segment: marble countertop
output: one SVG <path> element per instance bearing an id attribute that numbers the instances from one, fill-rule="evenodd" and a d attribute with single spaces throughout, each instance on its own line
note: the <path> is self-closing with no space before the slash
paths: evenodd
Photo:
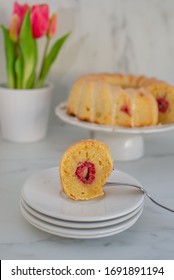
<path id="1" fill-rule="evenodd" d="M 32 175 L 44 169 L 60 165 L 59 161 L 62 154 L 69 145 L 77 140 L 90 137 L 88 131 L 59 123 L 53 126 L 50 126 L 47 138 L 43 141 L 31 144 L 17 144 L 8 142 L 0 138 L 0 259 L 141 259 L 174 259 L 174 214 L 158 207 L 146 198 L 143 213 L 136 223 L 130 228 L 123 232 L 113 236 L 96 239 L 72 239 L 55 236 L 42 231 L 34 227 L 25 220 L 21 214 L 19 205 L 21 189 L 25 181 Z M 174 209 L 174 131 L 169 132 L 145 135 L 145 153 L 144 157 L 138 160 L 123 162 L 115 162 L 118 169 L 128 173 L 138 179 L 151 195 L 160 202 Z"/>

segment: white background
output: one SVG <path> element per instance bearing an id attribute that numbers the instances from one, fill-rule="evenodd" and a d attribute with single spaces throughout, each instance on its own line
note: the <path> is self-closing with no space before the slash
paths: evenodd
<path id="1" fill-rule="evenodd" d="M 93 260 L 85 260 L 79 261 L 75 260 L 57 261 L 49 260 L 51 261 L 38 261 L 28 260 L 26 261 L 2 261 L 2 280 L 12 280 L 19 279 L 24 280 L 29 278 L 38 280 L 39 279 L 47 279 L 45 280 L 54 279 L 62 279 L 67 280 L 72 279 L 94 279 L 92 280 L 108 279 L 112 280 L 116 279 L 120 280 L 129 279 L 134 280 L 149 279 L 158 280 L 163 279 L 168 280 L 172 280 L 173 274 L 173 261 L 164 261 L 156 260 L 142 261 L 138 260 L 130 261 L 126 260 L 122 261 L 104 260 L 97 261 Z M 18 276 L 11 275 L 11 271 L 12 269 L 16 271 L 16 267 L 18 269 L 18 273 L 24 269 L 24 274 L 29 268 L 38 269 L 47 269 L 51 270 L 52 268 L 63 274 L 55 275 L 43 276 L 39 275 L 31 276 L 27 275 L 23 276 L 18 274 Z M 139 271 L 147 275 L 141 275 L 141 273 L 132 275 L 124 275 L 129 269 L 129 267 L 134 267 L 144 268 Z M 162 266 L 164 274 L 159 273 L 153 274 L 153 267 L 157 267 L 159 270 Z M 121 267 L 123 269 L 123 273 L 118 274 L 113 271 L 117 271 L 117 267 Z M 69 271 L 75 275 L 73 275 L 65 275 L 66 271 Z M 81 275 L 76 275 L 76 269 L 79 274 L 81 270 Z M 108 271 L 110 275 L 107 275 L 107 271 Z M 127 270 L 124 270 L 125 266 Z M 149 273 L 153 275 L 148 275 Z M 108 270 L 105 268 L 108 267 Z"/>

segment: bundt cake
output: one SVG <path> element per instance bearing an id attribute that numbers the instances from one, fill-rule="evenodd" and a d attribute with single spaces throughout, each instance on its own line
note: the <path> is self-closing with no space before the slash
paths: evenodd
<path id="1" fill-rule="evenodd" d="M 80 120 L 99 124 L 108 125 L 130 127 L 139 127 L 156 125 L 162 123 L 162 124 L 169 123 L 174 121 L 174 87 L 171 86 L 155 78 L 147 78 L 143 76 L 136 77 L 133 75 L 109 74 L 90 74 L 82 77 L 74 83 L 69 96 L 67 104 L 67 114 L 75 116 Z"/>
<path id="2" fill-rule="evenodd" d="M 59 169 L 63 192 L 70 198 L 74 200 L 89 200 L 94 198 L 99 197 L 104 195 L 103 186 L 105 183 L 113 168 L 113 163 L 108 146 L 105 144 L 97 140 L 92 140 L 83 140 L 76 143 L 66 150 L 61 160 Z"/>

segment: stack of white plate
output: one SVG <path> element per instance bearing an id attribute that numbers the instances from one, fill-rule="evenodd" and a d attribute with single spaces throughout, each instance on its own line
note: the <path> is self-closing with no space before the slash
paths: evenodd
<path id="1" fill-rule="evenodd" d="M 103 237 L 113 235 L 121 232 L 132 226 L 140 216 L 143 210 L 144 196 L 143 191 L 127 186 L 105 186 L 105 194 L 103 197 L 87 201 L 74 201 L 68 198 L 62 191 L 59 175 L 59 171 L 57 167 L 42 171 L 28 180 L 22 188 L 21 197 L 21 211 L 26 220 L 36 227 L 42 230 L 52 234 L 69 238 L 84 238 L 86 239 Z M 121 182 L 141 185 L 134 178 L 129 175 L 115 169 L 110 176 L 109 181 L 117 182 Z"/>

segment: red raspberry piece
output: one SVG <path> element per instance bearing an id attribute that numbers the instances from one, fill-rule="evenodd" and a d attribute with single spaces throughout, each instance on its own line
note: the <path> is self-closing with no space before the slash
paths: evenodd
<path id="1" fill-rule="evenodd" d="M 85 184 L 91 184 L 95 179 L 95 172 L 96 174 L 95 166 L 92 162 L 86 161 L 85 162 L 81 162 L 79 163 L 77 168 L 75 172 L 75 174 L 80 181 Z"/>
<path id="2" fill-rule="evenodd" d="M 164 113 L 166 112 L 169 106 L 169 102 L 163 97 L 164 98 L 161 97 L 159 98 L 157 98 L 157 100 L 159 112 Z"/>
<path id="3" fill-rule="evenodd" d="M 122 106 L 120 110 L 125 113 L 129 115 L 130 117 L 131 115 L 130 110 L 128 106 L 127 105 L 123 105 L 125 106 Z"/>

